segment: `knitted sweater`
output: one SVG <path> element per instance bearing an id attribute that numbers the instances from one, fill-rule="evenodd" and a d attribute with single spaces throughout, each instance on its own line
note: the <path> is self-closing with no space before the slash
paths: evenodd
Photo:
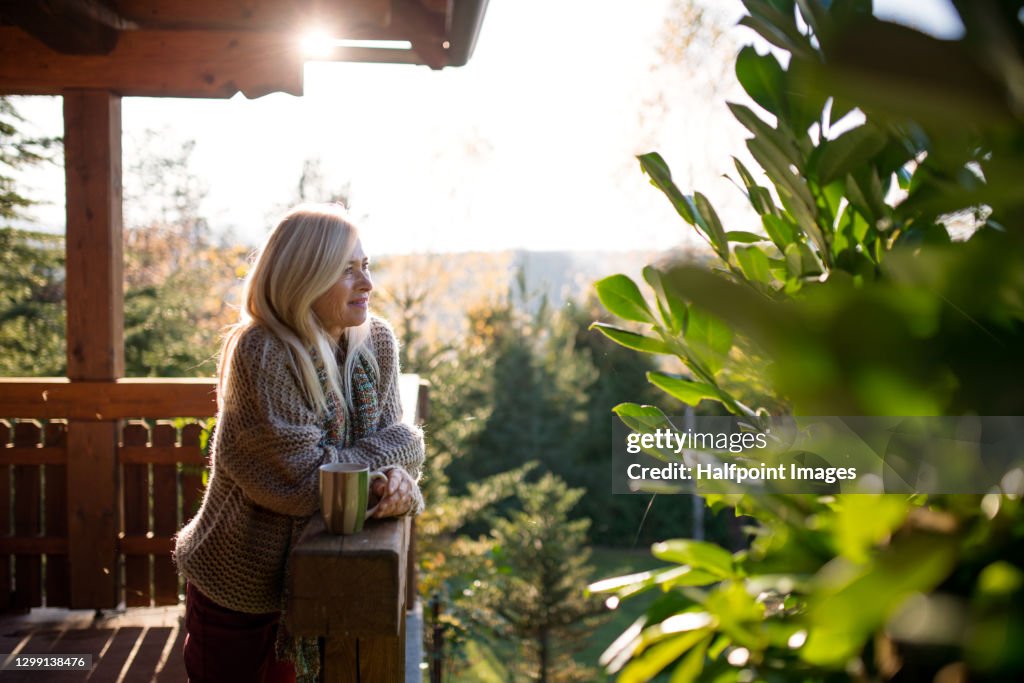
<path id="1" fill-rule="evenodd" d="M 417 480 L 424 455 L 423 432 L 402 422 L 398 388 L 398 358 L 396 336 L 385 321 L 371 317 L 371 346 L 381 373 L 374 386 L 381 417 L 373 432 L 353 443 L 343 443 L 351 429 L 337 429 L 338 415 L 320 416 L 304 396 L 286 345 L 267 329 L 256 324 L 244 333 L 236 346 L 226 399 L 221 405 L 212 444 L 209 482 L 199 512 L 177 535 L 173 556 L 180 574 L 219 605 L 249 614 L 280 611 L 286 561 L 292 538 L 293 524 L 319 511 L 319 466 L 328 462 L 364 463 L 374 471 L 402 465 Z M 418 500 L 412 514 L 422 511 L 423 501 L 417 490 Z"/>

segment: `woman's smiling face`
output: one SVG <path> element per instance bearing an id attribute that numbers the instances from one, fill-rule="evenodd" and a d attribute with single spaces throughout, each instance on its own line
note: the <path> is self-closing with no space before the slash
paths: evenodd
<path id="1" fill-rule="evenodd" d="M 345 267 L 339 280 L 313 302 L 313 311 L 326 331 L 337 340 L 345 328 L 363 324 L 367 320 L 369 295 L 373 288 L 369 270 L 369 260 L 362 249 L 361 242 L 357 240 L 349 262 Z"/>

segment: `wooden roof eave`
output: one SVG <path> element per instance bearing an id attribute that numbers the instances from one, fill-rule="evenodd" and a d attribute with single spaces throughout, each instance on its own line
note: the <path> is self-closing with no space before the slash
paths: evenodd
<path id="1" fill-rule="evenodd" d="M 282 2 L 274 0 L 122 0 L 113 5 L 94 0 L 49 0 L 64 12 L 49 22 L 41 21 L 38 10 L 24 10 L 30 4 L 0 0 L 0 16 L 12 25 L 0 25 L 0 94 L 59 94 L 72 89 L 104 89 L 123 96 L 229 98 L 240 92 L 250 99 L 278 91 L 301 96 L 303 64 L 308 59 L 299 49 L 302 32 L 319 25 L 357 40 L 405 40 L 413 47 L 407 50 L 364 47 L 337 47 L 327 56 L 327 60 L 420 64 L 436 69 L 465 64 L 473 49 L 488 0 L 320 0 L 316 2 Z M 336 28 L 344 24 L 348 12 L 349 28 Z"/>

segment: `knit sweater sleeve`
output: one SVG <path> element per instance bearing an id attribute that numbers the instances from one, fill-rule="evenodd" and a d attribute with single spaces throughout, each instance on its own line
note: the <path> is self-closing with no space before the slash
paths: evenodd
<path id="1" fill-rule="evenodd" d="M 284 345 L 268 332 L 253 328 L 238 341 L 231 363 L 230 395 L 226 398 L 219 417 L 214 452 L 214 466 L 227 474 L 255 504 L 281 514 L 296 516 L 309 516 L 319 508 L 319 466 L 338 459 L 336 449 L 324 444 L 322 420 L 307 402 Z"/>
<path id="2" fill-rule="evenodd" d="M 253 503 L 278 513 L 295 516 L 310 516 L 319 509 L 319 466 L 332 461 L 364 464 L 374 471 L 395 465 L 418 468 L 423 458 L 422 432 L 398 421 L 381 427 L 378 431 L 348 448 L 339 448 L 325 442 L 323 419 L 307 401 L 283 343 L 258 328 L 243 336 L 236 347 L 232 365 L 231 394 L 220 415 L 214 453 L 215 465 L 231 477 Z M 382 405 L 387 396 L 386 381 L 380 381 Z"/>
<path id="3" fill-rule="evenodd" d="M 360 461 L 373 462 L 372 468 L 385 471 L 394 467 L 402 467 L 418 482 L 425 453 L 423 433 L 419 428 L 404 424 L 398 383 L 399 373 L 399 359 L 397 339 L 391 327 L 383 319 L 373 318 L 371 322 L 371 340 L 380 373 L 379 385 L 379 397 L 381 413 L 377 431 L 359 440 L 351 448 L 342 449 L 342 458 L 353 457 Z M 424 502 L 418 486 L 415 490 L 416 500 L 409 514 L 416 515 L 424 510 Z"/>

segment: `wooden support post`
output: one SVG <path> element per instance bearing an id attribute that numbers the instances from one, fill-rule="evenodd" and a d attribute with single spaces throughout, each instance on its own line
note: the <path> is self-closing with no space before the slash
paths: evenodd
<path id="1" fill-rule="evenodd" d="M 66 263 L 68 379 L 72 380 L 115 380 L 124 374 L 123 327 L 123 263 L 120 96 L 106 91 L 69 91 L 64 94 L 64 129 L 67 206 Z M 118 605 L 117 537 L 120 527 L 117 460 L 117 421 L 73 421 L 69 423 L 67 442 L 68 557 L 71 569 L 71 608 L 109 608 Z"/>
<path id="2" fill-rule="evenodd" d="M 327 683 L 355 683 L 359 681 L 373 681 L 379 683 L 399 683 L 405 679 L 405 651 L 406 587 L 410 518 L 370 520 L 360 534 L 349 536 L 333 536 L 326 533 L 322 518 L 314 514 L 292 553 L 286 619 L 290 630 L 297 635 L 325 637 L 323 681 Z"/>

